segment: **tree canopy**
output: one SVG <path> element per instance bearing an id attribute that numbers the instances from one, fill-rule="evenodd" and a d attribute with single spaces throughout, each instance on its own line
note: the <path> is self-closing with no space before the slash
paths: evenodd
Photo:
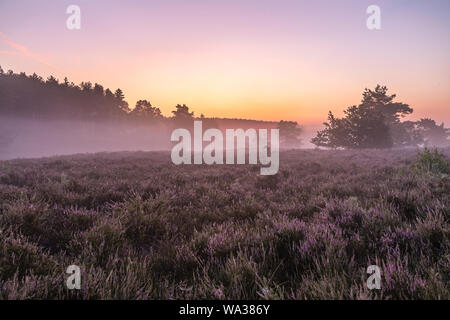
<path id="1" fill-rule="evenodd" d="M 118 88 L 113 95 L 110 89 L 105 90 L 102 85 L 95 83 L 94 85 L 90 82 L 82 82 L 77 86 L 66 78 L 60 83 L 55 77 L 51 76 L 45 80 L 34 73 L 28 76 L 24 73 L 17 74 L 12 71 L 4 72 L 0 67 L 0 112 L 2 115 L 38 118 L 102 119 L 107 118 L 115 118 L 124 116 L 129 112 L 128 105 L 124 99 L 123 92 Z"/>
<path id="2" fill-rule="evenodd" d="M 145 100 L 139 100 L 138 102 L 137 100 L 135 107 L 130 113 L 131 115 L 136 116 L 139 118 L 147 120 L 148 119 L 158 119 L 162 118 L 162 115 L 160 109 L 156 107 L 153 107 L 149 101 Z"/>
<path id="3" fill-rule="evenodd" d="M 302 129 L 298 127 L 298 123 L 293 121 L 287 121 L 281 120 L 278 125 L 277 128 L 279 129 L 280 141 L 281 139 L 280 144 L 286 146 L 292 147 L 296 147 L 300 145 L 301 141 L 300 138 L 301 132 L 302 134 Z"/>
<path id="4" fill-rule="evenodd" d="M 401 102 L 395 102 L 396 94 L 389 95 L 387 87 L 378 85 L 372 90 L 366 88 L 363 93 L 363 98 L 360 104 L 349 107 L 344 111 L 344 117 L 340 118 L 335 117 L 331 111 L 328 113 L 328 121 L 324 123 L 325 128 L 317 133 L 316 137 L 312 138 L 312 143 L 319 147 L 360 149 L 365 148 L 388 148 L 395 147 L 416 146 L 423 143 L 437 145 L 448 145 L 449 130 L 444 128 L 443 124 L 439 126 L 431 119 L 423 119 L 417 122 L 407 121 L 402 122 L 401 119 L 407 115 L 411 114 L 413 110 L 410 106 Z"/>

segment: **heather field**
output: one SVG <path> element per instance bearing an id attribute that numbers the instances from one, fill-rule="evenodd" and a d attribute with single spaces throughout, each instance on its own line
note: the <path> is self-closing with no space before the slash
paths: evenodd
<path id="1" fill-rule="evenodd" d="M 443 155 L 430 152 L 419 154 L 417 149 L 401 150 L 332 151 L 310 150 L 283 151 L 280 155 L 280 170 L 276 176 L 260 176 L 258 165 L 176 166 L 171 163 L 169 153 L 155 152 L 104 153 L 35 159 L 0 161 L 0 299 L 344 299 L 449 299 L 450 255 L 449 224 L 450 208 L 449 149 L 441 151 Z M 70 291 L 65 286 L 67 266 L 74 264 L 82 267 L 82 289 Z M 369 290 L 366 285 L 368 265 L 378 265 L 381 270 L 381 290 Z"/>

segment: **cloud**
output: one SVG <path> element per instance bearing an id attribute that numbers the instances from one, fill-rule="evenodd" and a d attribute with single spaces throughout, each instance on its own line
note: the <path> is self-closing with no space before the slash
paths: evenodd
<path id="1" fill-rule="evenodd" d="M 9 55 L 15 56 L 19 55 L 23 55 L 22 54 L 16 51 L 4 50 L 0 50 L 0 54 Z"/>
<path id="2" fill-rule="evenodd" d="M 25 47 L 8 39 L 1 31 L 0 34 L 0 38 L 4 43 L 8 45 L 12 48 L 16 50 L 15 52 L 19 53 L 24 56 L 28 57 L 49 68 L 51 69 L 59 72 L 60 70 L 54 66 L 40 58 L 39 56 L 35 54 Z M 2 50 L 4 51 L 0 51 L 0 53 L 8 54 L 12 54 L 12 52 L 10 51 L 6 51 Z"/>

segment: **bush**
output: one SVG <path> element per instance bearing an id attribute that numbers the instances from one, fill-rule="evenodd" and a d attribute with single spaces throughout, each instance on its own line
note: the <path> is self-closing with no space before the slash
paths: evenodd
<path id="1" fill-rule="evenodd" d="M 444 155 L 439 152 L 437 148 L 432 149 L 424 148 L 423 152 L 419 152 L 416 162 L 413 166 L 413 169 L 419 172 L 425 173 L 444 174 L 450 174 L 450 161 L 446 159 Z"/>

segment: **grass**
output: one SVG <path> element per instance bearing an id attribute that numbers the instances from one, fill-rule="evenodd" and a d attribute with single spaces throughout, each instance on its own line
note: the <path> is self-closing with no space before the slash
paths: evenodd
<path id="1" fill-rule="evenodd" d="M 259 176 L 259 166 L 209 166 L 203 165 L 173 166 L 168 153 L 117 153 L 0 161 L 0 299 L 449 299 L 450 262 L 449 241 L 450 185 L 447 150 L 441 152 L 426 150 L 418 157 L 415 150 L 322 151 L 318 150 L 286 151 L 281 154 L 279 174 L 275 176 Z M 71 291 L 65 288 L 66 268 L 73 264 L 82 267 L 82 289 Z M 366 268 L 374 263 L 381 268 L 381 290 L 368 290 Z"/>

